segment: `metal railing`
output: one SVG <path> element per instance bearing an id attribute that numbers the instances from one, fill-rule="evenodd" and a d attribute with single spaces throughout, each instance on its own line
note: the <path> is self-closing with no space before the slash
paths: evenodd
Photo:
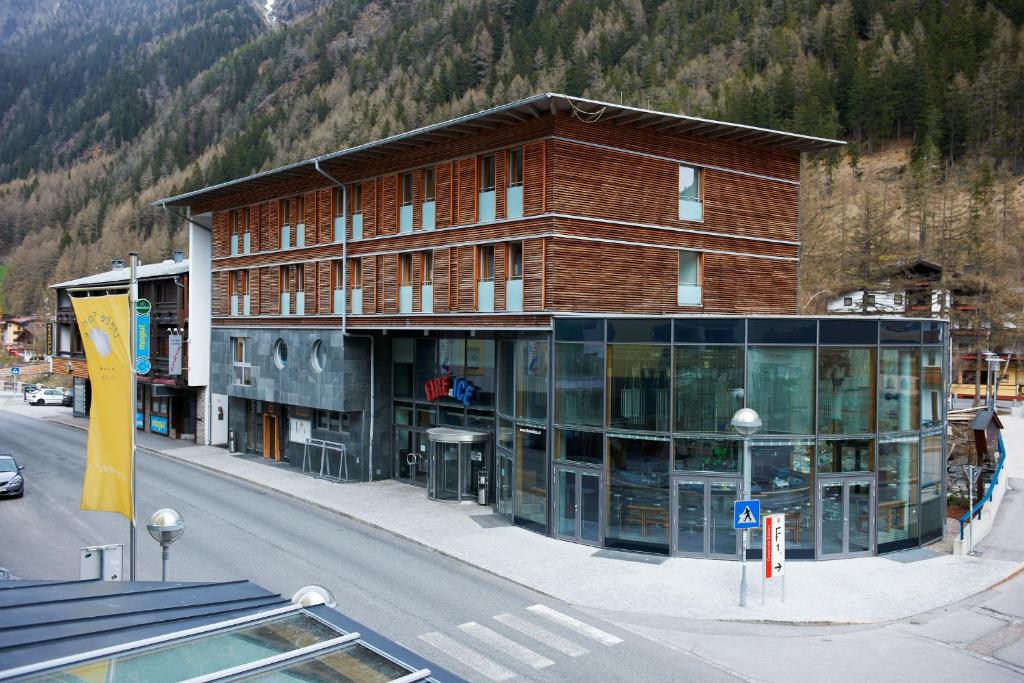
<path id="1" fill-rule="evenodd" d="M 997 445 L 1000 456 L 986 490 L 983 496 L 978 501 L 971 510 L 963 514 L 959 519 L 960 528 L 959 535 L 960 539 L 964 540 L 964 528 L 967 520 L 979 514 L 984 504 L 990 500 L 992 496 L 997 483 L 1006 458 L 1006 453 L 1001 433 L 997 433 Z M 973 525 L 973 518 L 971 522 Z"/>
<path id="2" fill-rule="evenodd" d="M 318 477 L 343 482 L 355 481 L 349 476 L 349 453 L 345 444 L 321 439 L 307 438 L 304 445 L 302 472 Z M 314 472 L 312 460 L 311 448 L 320 450 L 319 470 Z M 331 455 L 336 453 L 338 457 L 337 473 L 332 472 Z"/>

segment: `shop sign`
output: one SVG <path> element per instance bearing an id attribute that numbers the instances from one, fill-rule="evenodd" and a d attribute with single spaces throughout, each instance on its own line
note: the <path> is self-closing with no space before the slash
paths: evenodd
<path id="1" fill-rule="evenodd" d="M 424 384 L 427 401 L 433 401 L 443 396 L 447 396 L 459 401 L 466 407 L 470 406 L 478 392 L 478 387 L 467 379 L 461 377 L 443 376 L 428 381 Z"/>
<path id="2" fill-rule="evenodd" d="M 150 416 L 150 431 L 156 433 L 167 435 L 168 433 L 168 418 L 161 416 Z"/>
<path id="3" fill-rule="evenodd" d="M 179 376 L 182 372 L 182 336 L 178 334 L 170 334 L 168 340 L 169 368 L 168 375 L 173 376 Z"/>
<path id="4" fill-rule="evenodd" d="M 54 342 L 54 323 L 48 322 L 46 325 L 46 355 L 55 355 L 56 353 Z"/>
<path id="5" fill-rule="evenodd" d="M 73 380 L 74 391 L 73 408 L 73 415 L 76 417 L 83 417 L 87 415 L 86 408 L 86 379 L 76 376 Z"/>
<path id="6" fill-rule="evenodd" d="M 136 411 L 136 416 L 135 423 L 136 429 L 144 429 L 144 415 L 142 411 Z"/>

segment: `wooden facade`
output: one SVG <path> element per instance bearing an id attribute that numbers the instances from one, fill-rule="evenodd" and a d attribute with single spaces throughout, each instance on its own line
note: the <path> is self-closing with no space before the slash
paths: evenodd
<path id="1" fill-rule="evenodd" d="M 213 214 L 213 325 L 335 325 L 343 312 L 334 308 L 334 265 L 347 251 L 349 274 L 358 260 L 361 271 L 362 309 L 354 312 L 348 295 L 348 324 L 355 327 L 510 327 L 514 321 L 547 326 L 551 315 L 562 313 L 643 313 L 788 314 L 797 313 L 799 150 L 727 137 L 636 126 L 614 116 L 590 120 L 554 109 L 478 128 L 473 134 L 437 138 L 399 153 L 382 154 L 355 162 L 324 163 L 335 186 L 322 174 L 267 176 L 266 180 L 179 201 L 195 214 Z M 306 306 L 302 319 L 281 319 L 279 270 L 292 264 L 303 269 Z M 700 305 L 679 305 L 680 252 L 700 253 Z M 697 221 L 681 217 L 679 193 L 680 164 L 697 169 L 702 215 Z M 228 275 L 247 268 L 252 304 L 244 321 L 229 314 Z M 493 249 L 494 312 L 479 312 L 480 249 Z M 522 307 L 507 311 L 511 263 L 507 259 L 512 242 L 521 250 Z M 412 310 L 401 311 L 399 271 L 402 258 L 412 258 Z M 402 178 L 408 172 L 412 180 L 412 226 L 401 226 Z M 521 153 L 521 200 L 510 192 L 511 152 Z M 482 158 L 493 155 L 494 199 L 483 197 Z M 433 171 L 433 230 L 424 225 L 427 171 Z M 249 251 L 232 250 L 232 226 L 249 225 Z M 302 197 L 305 246 L 295 247 L 298 198 Z M 432 283 L 433 308 L 423 311 L 422 283 Z M 279 248 L 283 225 L 292 231 L 291 248 Z M 334 226 L 337 215 L 343 215 L 346 246 Z M 433 256 L 429 278 L 422 270 L 426 252 Z M 361 237 L 356 239 L 355 220 L 361 220 Z M 510 216 L 514 204 L 522 205 L 520 215 Z"/>

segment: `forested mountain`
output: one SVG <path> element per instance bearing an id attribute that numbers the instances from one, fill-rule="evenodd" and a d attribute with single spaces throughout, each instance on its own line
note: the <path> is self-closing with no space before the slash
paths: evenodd
<path id="1" fill-rule="evenodd" d="M 878 259 L 948 252 L 950 268 L 970 265 L 938 235 L 942 220 L 989 230 L 992 224 L 977 217 L 1002 210 L 1000 237 L 1011 238 L 1019 231 L 1024 147 L 1024 1 L 915 0 L 842 2 L 762 0 L 278 0 L 273 23 L 261 14 L 266 3 L 241 0 L 10 0 L 0 6 L 0 250 L 10 264 L 7 309 L 30 312 L 41 307 L 45 283 L 102 268 L 105 262 L 139 244 L 146 260 L 161 258 L 182 240 L 166 216 L 148 206 L 151 200 L 547 90 L 850 140 L 849 155 L 810 160 L 805 195 L 808 245 L 821 244 L 844 221 L 864 220 L 892 235 Z M 808 294 L 865 280 L 876 271 L 853 258 L 817 263 L 810 248 Z M 894 197 L 884 211 L 864 209 L 863 194 Z M 897 149 L 896 161 L 879 170 L 869 162 L 879 151 Z"/>

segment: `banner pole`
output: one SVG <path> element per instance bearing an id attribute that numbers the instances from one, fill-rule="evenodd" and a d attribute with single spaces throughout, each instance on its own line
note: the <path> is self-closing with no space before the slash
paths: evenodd
<path id="1" fill-rule="evenodd" d="M 135 305 L 138 297 L 137 278 L 138 252 L 130 252 L 129 256 L 130 264 L 130 277 L 128 297 L 131 330 L 130 331 L 130 388 L 131 394 L 129 403 L 131 412 L 129 422 L 131 437 L 131 508 L 129 545 L 130 549 L 130 580 L 135 582 L 137 563 L 136 532 L 136 511 L 135 507 L 136 491 L 136 441 L 137 381 L 136 368 L 137 326 Z"/>

